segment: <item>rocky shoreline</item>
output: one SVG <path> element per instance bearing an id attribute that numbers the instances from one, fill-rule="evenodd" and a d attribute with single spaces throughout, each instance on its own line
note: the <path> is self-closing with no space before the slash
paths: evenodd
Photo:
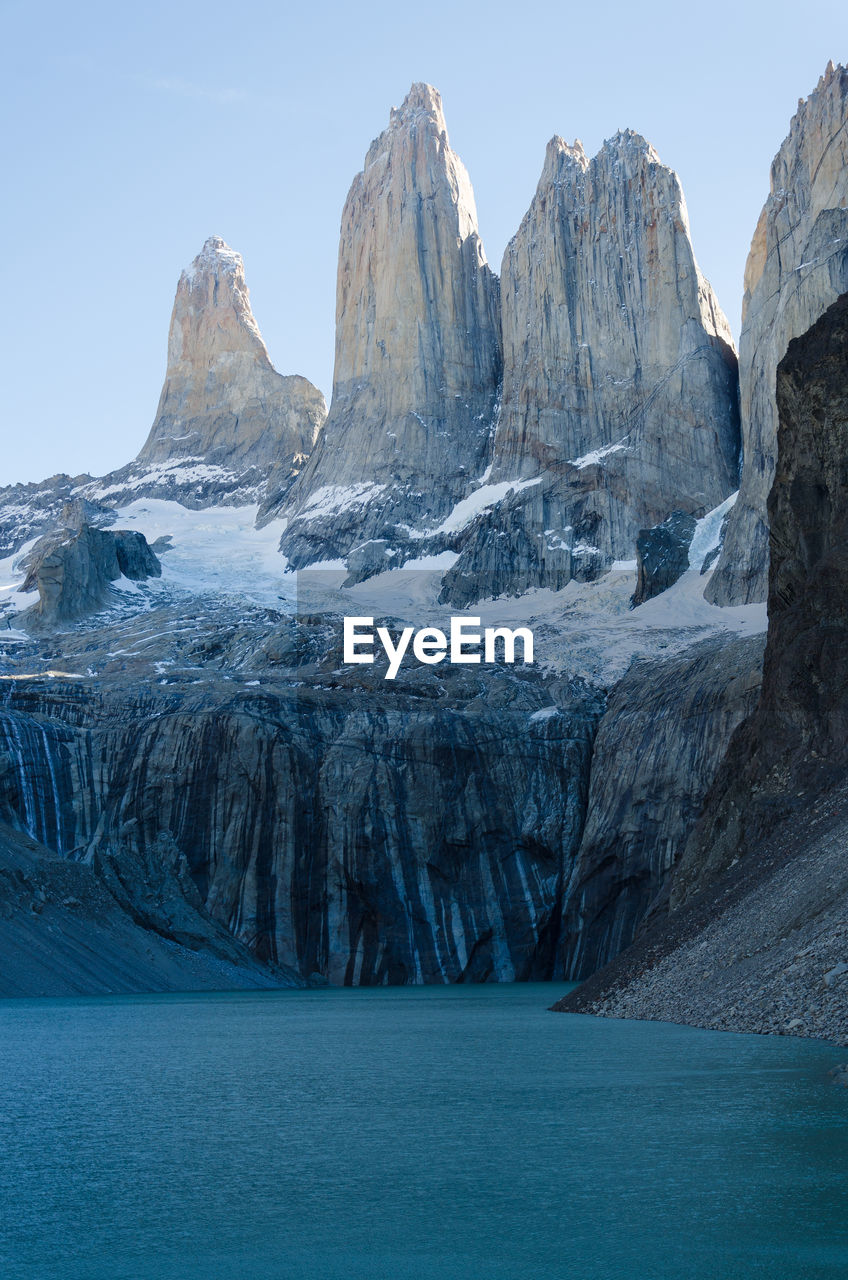
<path id="1" fill-rule="evenodd" d="M 660 919 L 630 948 L 554 1006 L 557 1011 L 674 1022 L 710 1029 L 809 1037 L 848 1047 L 848 863 L 843 855 L 848 831 L 848 786 L 817 801 L 811 811 L 794 813 L 762 846 L 672 917 Z"/>

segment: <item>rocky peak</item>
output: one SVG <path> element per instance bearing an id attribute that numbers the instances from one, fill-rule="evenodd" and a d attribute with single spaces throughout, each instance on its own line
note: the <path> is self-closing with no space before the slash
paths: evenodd
<path id="1" fill-rule="evenodd" d="M 594 577 L 617 560 L 631 560 L 639 531 L 663 523 L 674 510 L 700 516 L 719 505 L 735 487 L 739 441 L 736 358 L 727 321 L 695 261 L 680 181 L 643 137 L 630 130 L 616 133 L 590 161 L 580 145 L 551 139 L 536 194 L 503 259 L 501 282 L 504 361 L 503 395 L 490 478 L 493 485 L 520 484 L 471 527 L 459 558 L 445 580 L 443 598 L 459 604 L 494 593 L 544 585 L 557 589 L 574 577 Z"/>
<path id="2" fill-rule="evenodd" d="M 767 593 L 768 555 L 767 497 L 774 475 L 777 428 L 776 371 L 791 339 L 800 336 L 848 286 L 848 69 L 830 62 L 813 93 L 799 104 L 786 137 L 772 164 L 769 195 L 758 220 L 746 266 L 740 353 L 740 376 L 743 467 L 739 498 L 730 518 L 720 562 L 705 594 L 716 604 L 738 604 L 764 600 Z"/>
<path id="3" fill-rule="evenodd" d="M 562 180 L 563 171 L 570 165 L 575 165 L 584 172 L 589 165 L 582 143 L 578 138 L 571 147 L 560 135 L 554 135 L 547 144 L 545 160 L 537 189 L 537 196 L 547 188 Z"/>
<path id="4" fill-rule="evenodd" d="M 169 333 L 167 371 L 155 422 L 138 459 L 144 463 L 159 463 L 184 458 L 239 470 L 249 467 L 296 469 L 310 450 L 326 413 L 322 394 L 302 376 L 283 377 L 274 370 L 250 304 L 242 257 L 219 236 L 211 236 L 179 279 Z"/>
<path id="5" fill-rule="evenodd" d="M 180 273 L 168 343 L 169 371 L 188 366 L 185 372 L 189 373 L 202 357 L 212 365 L 239 352 L 249 353 L 264 369 L 272 368 L 266 347 L 251 309 L 242 256 L 230 248 L 220 236 L 210 236 L 191 264 Z"/>
<path id="6" fill-rule="evenodd" d="M 507 248 L 502 268 L 502 297 L 505 364 L 503 413 L 495 447 L 495 473 L 529 476 L 544 466 L 556 466 L 622 439 L 647 413 L 659 432 L 662 420 L 695 419 L 676 396 L 682 381 L 704 384 L 709 401 L 696 411 L 707 416 L 696 439 L 708 448 L 709 422 L 729 419 L 725 369 L 734 361 L 729 325 L 694 260 L 684 197 L 676 174 L 662 164 L 655 150 L 641 135 L 626 129 L 605 142 L 595 158 L 588 160 L 579 141 L 570 147 L 558 136 L 550 141 L 536 194 L 518 232 Z M 723 427 L 717 463 L 723 486 L 734 445 Z M 655 390 L 656 413 L 647 407 Z M 714 386 L 714 365 L 721 375 Z"/>
<path id="7" fill-rule="evenodd" d="M 439 524 L 486 464 L 501 364 L 497 279 L 488 267 L 478 231 L 473 192 L 464 166 L 449 145 L 439 93 L 429 85 L 416 84 L 367 152 L 364 169 L 354 178 L 342 215 L 337 287 L 335 375 L 331 411 L 321 440 L 291 495 L 284 549 L 294 565 L 346 555 L 355 547 L 401 525 L 421 529 Z"/>

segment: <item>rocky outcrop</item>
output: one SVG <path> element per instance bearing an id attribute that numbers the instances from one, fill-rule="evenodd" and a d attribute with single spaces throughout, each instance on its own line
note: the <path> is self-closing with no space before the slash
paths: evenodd
<path id="1" fill-rule="evenodd" d="M 739 445 L 736 360 L 727 323 L 694 258 L 680 182 L 643 138 L 629 131 L 611 138 L 590 162 L 579 145 L 552 139 L 534 201 L 504 256 L 501 281 L 504 348 L 503 404 L 495 439 L 491 483 L 540 478 L 539 484 L 501 502 L 477 521 L 446 584 L 445 598 L 456 603 L 501 591 L 561 585 L 571 577 L 590 578 L 617 559 L 631 559 L 639 530 L 662 522 L 676 508 L 699 516 L 716 507 L 734 488 Z"/>
<path id="2" fill-rule="evenodd" d="M 763 639 L 759 636 L 731 641 L 708 640 L 674 660 L 637 662 L 612 692 L 594 744 L 587 816 L 580 846 L 565 894 L 558 972 L 568 979 L 581 979 L 603 966 L 631 943 L 648 910 L 665 889 L 736 727 L 753 709 L 760 685 Z"/>
<path id="3" fill-rule="evenodd" d="M 774 475 L 777 436 L 776 369 L 791 339 L 804 333 L 817 318 L 848 286 L 848 69 L 830 64 L 810 98 L 800 101 L 787 136 L 772 164 L 770 193 L 757 224 L 746 266 L 740 356 L 743 468 L 739 500 L 731 514 L 720 560 L 705 593 L 712 602 L 723 605 L 765 600 L 768 580 L 768 531 L 766 503 Z"/>
<path id="4" fill-rule="evenodd" d="M 274 370 L 251 310 L 242 259 L 219 237 L 210 237 L 188 270 L 180 275 L 170 326 L 167 370 L 155 421 L 137 459 L 101 478 L 58 475 L 39 484 L 15 485 L 0 489 L 0 560 L 14 553 L 34 537 L 74 526 L 112 524 L 117 508 L 144 497 L 171 500 L 196 510 L 215 505 L 264 504 L 268 510 L 278 504 L 303 466 L 327 414 L 323 395 L 302 376 L 282 376 Z"/>
<path id="5" fill-rule="evenodd" d="M 26 560 L 27 575 L 21 589 L 23 594 L 38 589 L 39 602 L 17 617 L 23 625 L 43 629 L 74 621 L 103 607 L 107 600 L 111 584 L 122 577 L 136 582 L 161 575 L 161 565 L 142 534 L 136 531 L 116 531 L 99 529 L 83 523 L 76 533 L 73 529 L 54 535 L 46 535 L 36 543 Z"/>
<path id="6" fill-rule="evenodd" d="M 169 331 L 167 371 L 154 424 L 137 460 L 147 466 L 175 462 L 220 465 L 232 470 L 276 468 L 278 485 L 301 469 L 327 413 L 322 394 L 302 376 L 280 376 L 273 367 L 250 306 L 242 258 L 219 237 L 212 236 L 179 280 Z"/>
<path id="7" fill-rule="evenodd" d="M 635 607 L 661 593 L 676 582 L 689 567 L 689 550 L 697 523 L 694 516 L 684 511 L 675 511 L 661 524 L 651 529 L 640 531 L 636 542 L 637 564 L 637 585 L 630 604 Z"/>
<path id="8" fill-rule="evenodd" d="M 291 520 L 282 547 L 294 567 L 348 554 L 355 546 L 386 535 L 394 544 L 439 524 L 486 465 L 501 367 L 497 279 L 486 264 L 470 182 L 461 161 L 450 148 L 439 93 L 429 85 L 416 84 L 367 153 L 363 171 L 354 179 L 342 215 L 337 288 L 335 374 L 330 416 L 317 446 L 284 509 Z"/>

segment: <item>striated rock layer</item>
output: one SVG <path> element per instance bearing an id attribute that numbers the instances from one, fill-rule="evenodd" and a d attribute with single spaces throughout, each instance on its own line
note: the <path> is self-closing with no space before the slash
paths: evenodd
<path id="1" fill-rule="evenodd" d="M 470 182 L 461 161 L 450 148 L 439 93 L 429 85 L 416 84 L 367 153 L 363 171 L 354 179 L 342 215 L 337 287 L 335 372 L 331 411 L 321 438 L 285 509 L 291 520 L 282 547 L 294 566 L 347 554 L 354 546 L 385 534 L 402 541 L 405 527 L 434 528 L 485 467 L 501 365 L 497 279 L 486 264 Z"/>
<path id="2" fill-rule="evenodd" d="M 476 523 L 446 584 L 446 598 L 458 603 L 484 595 L 536 585 L 563 586 L 571 577 L 592 578 L 616 559 L 632 559 L 638 530 L 663 522 L 674 509 L 702 516 L 734 490 L 739 448 L 736 357 L 725 317 L 694 259 L 681 183 L 645 140 L 629 130 L 610 139 L 594 159 L 556 137 L 550 143 L 536 195 L 504 258 L 501 281 L 504 353 L 503 403 L 494 444 L 491 483 L 540 478 L 540 483 L 502 501 Z"/>
<path id="3" fill-rule="evenodd" d="M 182 654 L 183 676 L 167 660 L 158 667 L 173 672 L 164 683 L 127 678 L 57 682 L 34 679 L 15 682 L 0 716 L 0 749 L 9 760 L 6 795 L 11 820 L 55 852 L 106 867 L 141 911 L 158 866 L 184 865 L 205 910 L 260 960 L 348 984 L 544 979 L 553 976 L 563 891 L 583 825 L 592 739 L 603 699 L 587 685 L 501 669 L 485 680 L 466 669 L 411 671 L 392 685 L 383 680 L 384 668 L 340 674 L 337 624 L 265 626 L 266 659 L 282 670 L 246 682 L 234 676 L 231 643 L 256 648 L 262 633 L 206 636 Z"/>
<path id="4" fill-rule="evenodd" d="M 322 394 L 301 376 L 281 376 L 273 367 L 251 308 L 242 258 L 219 237 L 212 236 L 179 280 L 170 326 L 167 369 L 156 418 L 137 460 L 148 465 L 186 459 L 234 468 L 273 467 L 296 473 L 309 453 L 327 412 Z"/>
<path id="5" fill-rule="evenodd" d="M 768 580 L 768 527 L 766 505 L 774 474 L 777 432 L 776 369 L 791 339 L 805 332 L 817 318 L 848 286 L 848 69 L 830 64 L 814 92 L 799 105 L 788 134 L 771 166 L 770 193 L 757 224 L 746 267 L 740 354 L 743 467 L 739 498 L 730 517 L 719 564 L 706 590 L 708 600 L 723 605 L 765 600 Z"/>

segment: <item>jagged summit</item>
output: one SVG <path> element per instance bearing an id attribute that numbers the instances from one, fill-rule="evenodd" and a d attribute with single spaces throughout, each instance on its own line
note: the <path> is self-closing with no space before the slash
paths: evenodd
<path id="1" fill-rule="evenodd" d="M 561 180 L 563 170 L 572 164 L 585 172 L 592 162 L 586 153 L 581 140 L 576 138 L 573 144 L 568 144 L 562 136 L 554 134 L 547 144 L 545 159 L 537 191 L 549 184 Z M 605 140 L 595 160 L 606 153 L 613 156 L 625 151 L 644 155 L 651 164 L 662 165 L 659 156 L 652 144 L 640 134 L 630 129 L 618 130 L 611 138 Z"/>
<path id="2" fill-rule="evenodd" d="M 167 371 L 154 425 L 139 456 L 139 462 L 154 463 L 189 458 L 234 469 L 253 467 L 294 469 L 309 452 L 326 412 L 322 394 L 303 377 L 279 375 L 274 369 L 251 308 L 242 257 L 219 236 L 210 236 L 191 264 L 179 277 L 169 334 Z"/>
<path id="3" fill-rule="evenodd" d="M 589 162 L 581 141 L 577 138 L 573 145 L 569 145 L 560 135 L 554 135 L 547 144 L 544 164 L 537 188 L 537 194 L 546 187 L 562 180 L 562 172 L 570 163 L 581 169 L 585 170 Z"/>
<path id="4" fill-rule="evenodd" d="M 478 231 L 473 193 L 465 168 L 450 147 L 438 92 L 428 85 L 417 83 L 368 151 L 363 170 L 353 180 L 342 215 L 337 284 L 336 346 L 333 400 L 325 430 L 286 507 L 290 522 L 282 547 L 294 566 L 346 555 L 357 545 L 379 541 L 387 530 L 434 528 L 485 468 L 501 367 L 497 279 L 488 267 Z"/>
<path id="5" fill-rule="evenodd" d="M 411 87 L 400 108 L 391 107 L 390 116 L 390 124 L 404 123 L 417 113 L 425 113 L 432 116 L 441 127 L 441 131 L 446 131 L 441 95 L 435 87 L 425 82 L 414 82 Z"/>
<path id="6" fill-rule="evenodd" d="M 209 236 L 205 240 L 200 252 L 191 263 L 179 273 L 179 279 L 186 280 L 190 289 L 205 279 L 219 279 L 223 275 L 238 276 L 234 286 L 244 296 L 246 314 L 250 316 L 251 323 L 259 334 L 259 329 L 250 309 L 249 292 L 245 283 L 245 260 L 227 242 L 222 236 Z"/>
<path id="7" fill-rule="evenodd" d="M 389 125 L 373 141 L 366 154 L 364 165 L 364 171 L 382 157 L 390 154 L 393 138 L 400 132 L 411 133 L 423 128 L 439 143 L 449 150 L 447 130 L 440 93 L 431 85 L 421 82 L 412 85 L 400 107 L 391 107 L 389 115 Z"/>
<path id="8" fill-rule="evenodd" d="M 660 441 L 676 421 L 694 431 L 690 443 L 707 451 L 698 464 L 715 473 L 723 487 L 732 472 L 733 443 L 725 427 L 728 390 L 724 373 L 732 356 L 732 340 L 726 319 L 698 269 L 689 235 L 688 217 L 680 181 L 643 136 L 624 129 L 607 140 L 591 160 L 578 141 L 571 147 L 558 136 L 550 140 L 535 198 L 506 251 L 501 272 L 505 368 L 503 409 L 495 446 L 494 475 L 530 475 L 619 442 L 641 424 L 642 435 Z M 715 459 L 709 453 L 716 426 L 721 443 Z M 684 382 L 697 407 L 680 400 Z"/>
<path id="9" fill-rule="evenodd" d="M 641 135 L 625 129 L 606 141 L 593 159 L 556 136 L 549 142 L 537 192 L 503 259 L 500 284 L 504 359 L 503 395 L 489 480 L 493 486 L 514 487 L 469 530 L 459 558 L 445 580 L 444 599 L 460 605 L 490 594 L 544 585 L 559 588 L 573 577 L 594 577 L 617 560 L 633 559 L 639 531 L 662 523 L 674 510 L 703 515 L 722 503 L 735 488 L 738 451 L 737 368 L 729 326 L 710 287 L 697 268 L 680 181 Z"/>

